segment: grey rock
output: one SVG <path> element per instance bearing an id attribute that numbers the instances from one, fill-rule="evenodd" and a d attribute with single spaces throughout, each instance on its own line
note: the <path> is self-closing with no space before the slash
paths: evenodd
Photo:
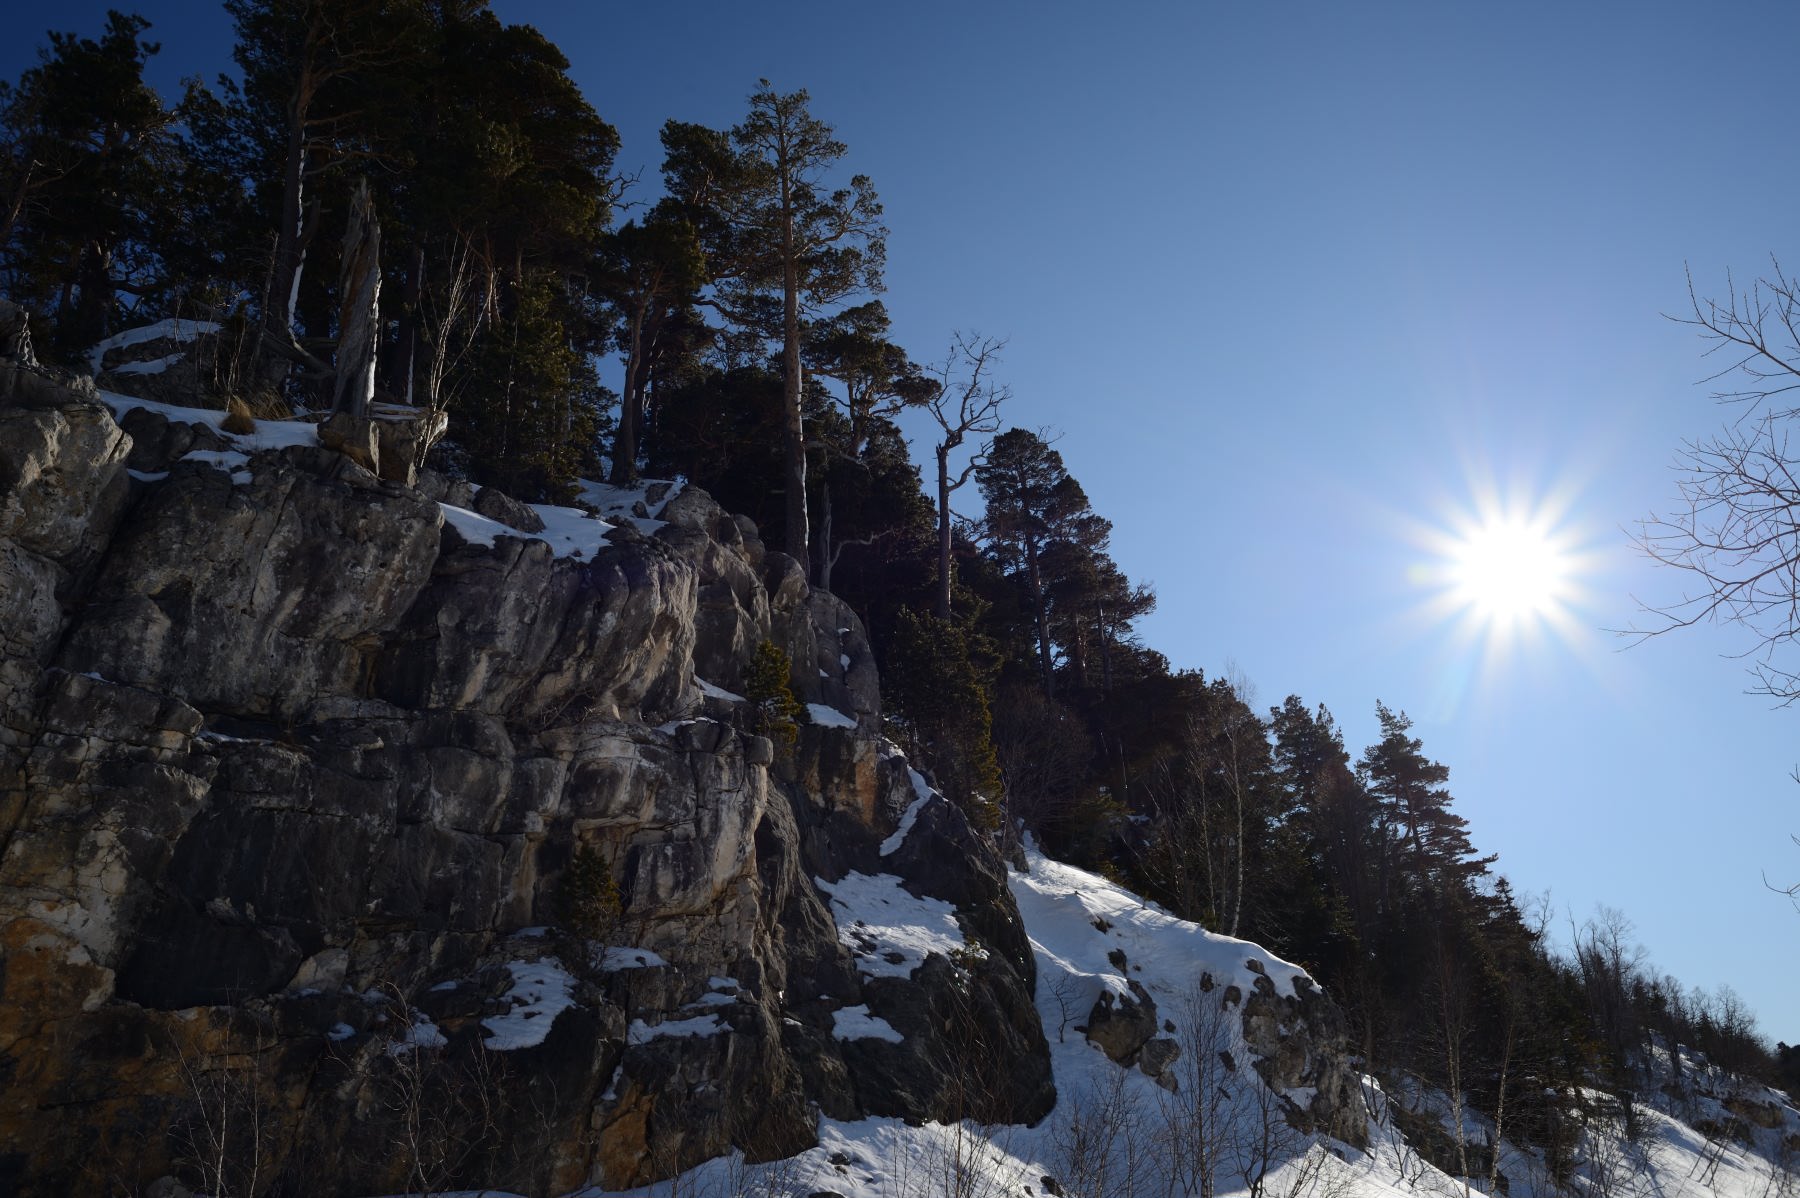
<path id="1" fill-rule="evenodd" d="M 172 463 L 191 451 L 215 452 L 229 448 L 229 442 L 208 424 L 176 421 L 153 409 L 140 407 L 127 410 L 119 419 L 119 425 L 131 437 L 131 451 L 127 463 L 130 469 L 142 472 L 165 472 Z"/>
<path id="2" fill-rule="evenodd" d="M 1088 1016 L 1086 1038 L 1101 1048 L 1109 1058 L 1122 1065 L 1137 1064 L 1140 1053 L 1157 1032 L 1157 1017 L 1155 1002 L 1138 982 L 1132 980 L 1127 982 L 1129 995 L 1116 995 L 1110 990 L 1103 991 Z"/>
<path id="3" fill-rule="evenodd" d="M 1140 1070 L 1166 1088 L 1174 1090 L 1176 1081 L 1172 1069 L 1181 1054 L 1180 1044 L 1173 1038 L 1158 1037 L 1149 1040 L 1142 1045 L 1137 1062 Z"/>
<path id="4" fill-rule="evenodd" d="M 490 486 L 481 488 L 474 498 L 473 509 L 479 513 L 524 533 L 535 533 L 543 531 L 545 526 L 538 514 L 527 505 Z"/>
<path id="5" fill-rule="evenodd" d="M 460 1148 L 453 1185 L 553 1192 L 642 1185 L 735 1146 L 756 1157 L 810 1145 L 819 1109 L 840 1117 L 1039 1119 L 1055 1098 L 1033 996 L 1033 959 L 998 856 L 949 803 L 927 804 L 899 852 L 878 852 L 913 796 L 905 764 L 875 737 L 880 695 L 862 626 L 836 599 L 809 591 L 795 564 L 693 487 L 671 499 L 654 534 L 618 536 L 590 562 L 556 558 L 545 543 L 504 536 L 488 548 L 445 530 L 436 502 L 468 498 L 440 475 L 399 486 L 323 448 L 255 456 L 248 483 L 176 457 L 201 436 L 190 424 L 132 416 L 170 476 L 117 506 L 107 494 L 130 446 L 88 394 L 36 375 L 0 383 L 0 413 L 89 432 L 40 442 L 102 448 L 80 468 L 39 469 L 44 484 L 0 538 L 0 593 L 21 617 L 0 627 L 0 1072 L 0 1155 L 43 1192 L 75 1192 L 96 1142 L 138 1172 L 120 1184 L 142 1185 L 170 1171 L 166 1094 L 181 1094 L 180 1063 L 231 1047 L 270 1100 L 280 1149 L 268 1177 L 363 1193 L 405 1189 L 392 1149 L 397 1092 L 425 1095 Z M 950 901 L 975 952 L 931 959 L 911 979 L 861 977 L 813 878 L 891 872 L 916 893 Z M 779 767 L 770 740 L 745 733 L 741 704 L 698 696 L 694 675 L 731 688 L 763 638 L 788 648 L 807 697 L 858 717 L 857 729 L 811 727 Z M 512 966 L 553 956 L 569 967 L 573 998 L 534 1047 L 484 1053 L 484 1020 L 513 1009 Z M 617 930 L 597 946 L 558 926 L 578 845 L 596 849 L 623 901 Z M 830 1011 L 862 1002 L 904 1031 L 905 1044 L 835 1039 Z M 708 1014 L 724 1022 L 719 1035 L 654 1037 L 640 1029 Z M 398 1040 L 409 1010 L 429 1014 L 445 1044 L 413 1049 Z M 496 1099 L 485 1115 L 467 1105 L 477 1091 Z M 79 1121 L 57 1115 L 97 1094 Z"/>
<path id="6" fill-rule="evenodd" d="M 0 299 L 0 362 L 8 362 L 27 367 L 36 366 L 36 361 L 31 342 L 28 310 L 9 300 Z"/>
<path id="7" fill-rule="evenodd" d="M 0 404 L 0 537 L 77 572 L 96 560 L 111 536 L 128 494 L 125 463 L 131 444 L 104 406 L 71 392 L 61 392 L 68 402 L 58 405 Z M 0 371 L 18 377 L 17 367 L 0 366 Z"/>
<path id="8" fill-rule="evenodd" d="M 410 493 L 388 491 L 366 473 L 324 450 L 291 450 L 254 458 L 250 485 L 237 487 L 226 474 L 197 464 L 176 463 L 167 482 L 146 495 L 122 527 L 63 650 L 61 663 L 75 673 L 90 672 L 176 696 L 211 710 L 254 716 L 302 717 L 323 696 L 354 694 L 363 686 L 381 636 L 396 626 L 430 577 L 441 518 L 436 508 Z"/>
<path id="9" fill-rule="evenodd" d="M 1367 1127 L 1358 1074 L 1352 1069 L 1348 1027 L 1344 1012 L 1305 979 L 1296 983 L 1293 996 L 1279 996 L 1265 976 L 1259 976 L 1254 991 L 1243 1003 L 1242 1022 L 1245 1044 L 1259 1056 L 1253 1066 L 1271 1089 L 1281 1092 L 1309 1087 L 1314 1093 L 1308 1106 L 1288 1111 L 1289 1121 L 1304 1131 L 1320 1130 L 1359 1147 L 1367 1143 Z"/>
<path id="10" fill-rule="evenodd" d="M 465 479 L 453 479 L 439 472 L 423 467 L 417 473 L 414 484 L 421 494 L 429 499 L 473 511 L 476 488 Z"/>
<path id="11" fill-rule="evenodd" d="M 95 372 L 96 382 L 107 391 L 177 406 L 224 409 L 224 401 L 214 393 L 219 361 L 225 348 L 217 334 L 202 325 L 194 337 L 157 337 L 107 349 Z"/>

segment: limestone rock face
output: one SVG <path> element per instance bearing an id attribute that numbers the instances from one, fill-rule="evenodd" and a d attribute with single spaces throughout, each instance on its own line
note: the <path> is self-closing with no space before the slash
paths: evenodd
<path id="1" fill-rule="evenodd" d="M 1309 1088 L 1314 1092 L 1308 1108 L 1291 1107 L 1288 1120 L 1303 1130 L 1319 1130 L 1359 1147 L 1367 1142 L 1367 1126 L 1358 1077 L 1351 1067 L 1348 1027 L 1343 1011 L 1303 976 L 1295 979 L 1293 996 L 1279 995 L 1270 979 L 1259 972 L 1250 994 L 1242 1000 L 1242 1023 L 1245 1042 L 1258 1056 L 1254 1065 L 1266 1084 L 1279 1093 Z"/>
<path id="2" fill-rule="evenodd" d="M 233 470 L 175 459 L 207 434 L 161 414 L 126 415 L 141 444 L 82 389 L 0 363 L 0 1193 L 61 1194 L 138 1187 L 170 1174 L 198 1193 L 300 1182 L 320 1193 L 497 1187 L 532 1193 L 640 1185 L 735 1147 L 758 1160 L 811 1144 L 818 1115 L 1035 1120 L 1053 1103 L 1048 1056 L 1032 1000 L 1034 963 L 998 858 L 947 801 L 919 802 L 903 757 L 879 738 L 879 688 L 867 639 L 855 615 L 698 490 L 683 490 L 645 533 L 624 522 L 592 558 L 556 557 L 547 542 L 506 536 L 478 546 L 446 525 L 436 500 L 322 449 L 260 453 Z M 695 679 L 732 691 L 762 639 L 788 649 L 801 699 L 838 712 L 808 724 L 792 750 L 749 733 L 740 705 Z M 897 965 L 850 934 L 844 897 L 861 885 L 949 914 L 944 948 Z M 220 1126 L 233 1136 L 222 1177 L 198 1147 Z M 574 865 L 599 859 L 605 884 Z M 568 930 L 577 908 L 603 917 Z"/>
<path id="3" fill-rule="evenodd" d="M 234 715 L 302 719 L 325 697 L 356 694 L 379 638 L 398 624 L 430 577 L 442 525 L 438 508 L 416 496 L 384 485 L 346 459 L 319 450 L 293 449 L 255 458 L 248 485 L 239 485 L 225 472 L 194 461 L 176 462 L 167 479 L 149 491 L 123 524 L 72 628 L 58 664 L 77 672 L 97 672 L 112 680 L 177 696 L 206 709 Z"/>

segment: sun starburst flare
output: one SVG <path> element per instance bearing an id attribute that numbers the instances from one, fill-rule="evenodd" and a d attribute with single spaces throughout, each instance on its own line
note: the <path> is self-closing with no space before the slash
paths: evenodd
<path id="1" fill-rule="evenodd" d="M 1463 532 L 1449 553 L 1447 563 L 1450 587 L 1458 603 L 1492 626 L 1551 616 L 1569 597 L 1574 560 L 1550 530 L 1541 525 L 1514 518 L 1491 519 Z"/>
<path id="2" fill-rule="evenodd" d="M 1425 557 L 1408 572 L 1419 590 L 1427 625 L 1451 628 L 1455 641 L 1478 649 L 1488 669 L 1501 668 L 1531 649 L 1557 643 L 1567 650 L 1585 639 L 1577 613 L 1589 600 L 1583 581 L 1594 572 L 1595 559 L 1568 520 L 1566 503 L 1550 500 L 1503 500 L 1491 492 L 1430 526 L 1418 527 L 1416 540 Z"/>

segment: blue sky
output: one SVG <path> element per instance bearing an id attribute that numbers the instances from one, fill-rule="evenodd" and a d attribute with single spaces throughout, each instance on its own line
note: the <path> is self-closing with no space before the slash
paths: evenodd
<path id="1" fill-rule="evenodd" d="M 1356 750 L 1374 736 L 1376 699 L 1411 712 L 1428 752 L 1448 765 L 1459 809 L 1520 891 L 1552 891 L 1562 927 L 1604 903 L 1626 911 L 1655 964 L 1694 985 L 1729 983 L 1750 1001 L 1770 1039 L 1800 1040 L 1800 916 L 1762 880 L 1798 881 L 1800 715 L 1744 693 L 1743 633 L 1706 627 L 1629 650 L 1605 630 L 1633 622 L 1634 598 L 1672 600 L 1681 582 L 1635 555 L 1625 530 L 1674 499 L 1673 454 L 1727 419 L 1707 398 L 1700 341 L 1661 315 L 1685 307 L 1684 263 L 1706 293 L 1795 249 L 1791 69 L 1800 10 L 1777 4 L 1386 4 L 581 5 L 495 1 L 503 18 L 536 24 L 563 47 L 592 103 L 622 132 L 624 165 L 654 178 L 663 119 L 733 124 L 760 76 L 784 90 L 805 87 L 882 194 L 891 230 L 888 302 L 900 341 L 918 358 L 938 357 L 954 328 L 1007 336 L 1013 422 L 1059 430 L 1066 463 L 1114 526 L 1115 558 L 1161 596 L 1143 634 L 1179 667 L 1242 668 L 1266 707 L 1291 692 L 1333 708 Z M 1566 634 L 1485 652 L 1425 609 L 1423 529 L 1446 528 L 1484 493 L 1527 507 L 1553 496 L 1587 563 Z M 225 66 L 230 29 L 216 8 L 146 3 L 165 43 L 158 80 Z M 97 30 L 103 5 L 64 3 L 57 27 Z M 0 57 L 9 78 L 26 62 L 17 40 Z"/>

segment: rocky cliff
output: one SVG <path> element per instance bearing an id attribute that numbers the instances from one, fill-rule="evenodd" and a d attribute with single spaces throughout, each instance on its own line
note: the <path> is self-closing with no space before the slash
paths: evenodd
<path id="1" fill-rule="evenodd" d="M 525 531 L 533 513 L 496 495 L 474 515 L 445 481 L 389 482 L 302 436 L 233 440 L 207 420 L 140 404 L 117 416 L 88 383 L 0 365 L 0 1191 L 39 1195 L 135 1191 L 170 1173 L 217 1191 L 331 1193 L 498 1185 L 534 1193 L 643 1184 L 735 1146 L 755 1160 L 812 1144 L 818 1115 L 1032 1121 L 1054 1103 L 1048 1054 L 1033 1001 L 1034 961 L 999 859 L 881 737 L 877 675 L 857 617 L 695 488 L 647 496 L 580 547 Z M 791 748 L 757 735 L 739 691 L 750 653 L 765 639 L 785 648 L 811 716 Z M 571 910 L 600 914 L 569 933 Z"/>

